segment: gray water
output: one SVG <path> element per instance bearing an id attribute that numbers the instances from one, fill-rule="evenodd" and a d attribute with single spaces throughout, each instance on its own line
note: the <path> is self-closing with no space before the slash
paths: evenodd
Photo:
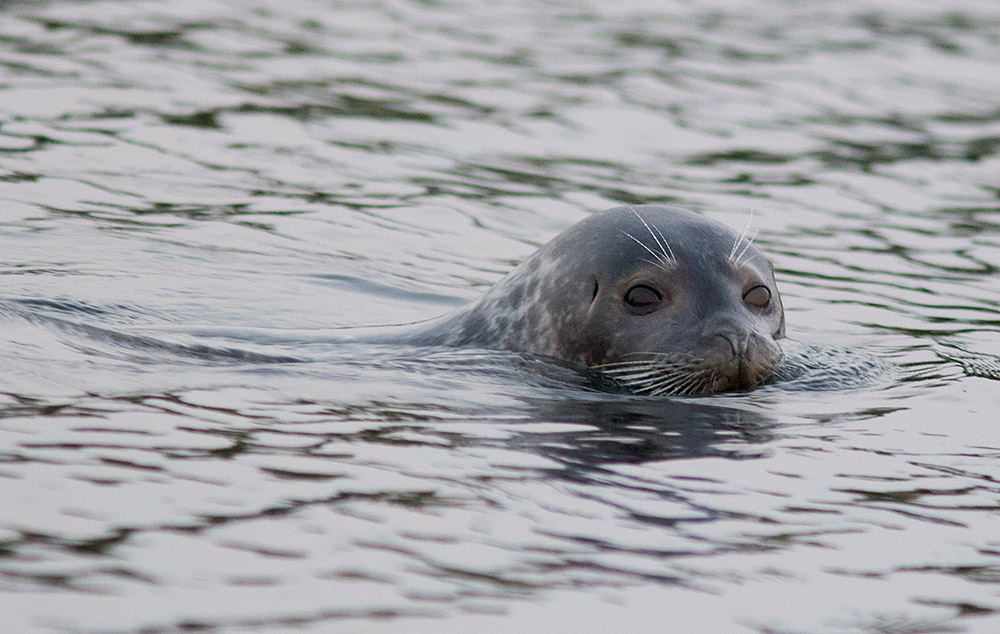
<path id="1" fill-rule="evenodd" d="M 917 1 L 489 1 L 152 0 L 125 2 L 8 2 L 0 6 L 0 609 L 4 633 L 156 634 L 189 632 L 730 632 L 832 634 L 1000 631 L 1000 10 L 993 0 Z M 330 345 L 331 328 L 426 319 L 467 303 L 556 233 L 595 210 L 638 201 L 683 205 L 741 230 L 749 221 L 775 263 L 791 339 L 882 358 L 897 370 L 874 384 L 845 390 L 764 390 L 699 399 L 646 398 L 589 391 L 562 368 L 512 354 Z M 181 353 L 196 345 L 235 346 L 245 358 Z"/>

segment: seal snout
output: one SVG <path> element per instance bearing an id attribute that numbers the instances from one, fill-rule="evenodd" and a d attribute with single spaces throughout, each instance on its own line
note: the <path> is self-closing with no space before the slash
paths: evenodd
<path id="1" fill-rule="evenodd" d="M 739 358 L 744 352 L 746 347 L 745 343 L 746 339 L 746 335 L 742 336 L 733 330 L 725 330 L 714 334 L 715 337 L 720 337 L 728 344 L 733 357 Z"/>
<path id="2" fill-rule="evenodd" d="M 763 382 L 774 373 L 782 357 L 780 347 L 769 337 L 764 337 L 754 331 L 747 331 L 729 327 L 715 329 L 709 337 L 717 354 L 721 357 L 718 364 L 718 378 L 717 391 L 752 389 Z"/>

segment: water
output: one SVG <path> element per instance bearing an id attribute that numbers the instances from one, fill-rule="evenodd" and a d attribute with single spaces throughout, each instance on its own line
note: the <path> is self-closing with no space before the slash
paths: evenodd
<path id="1" fill-rule="evenodd" d="M 0 325 L 0 608 L 7 632 L 113 633 L 637 631 L 799 633 L 996 632 L 1000 627 L 999 269 L 1000 258 L 1000 9 L 986 0 L 939 4 L 904 2 L 380 2 L 152 0 L 141 2 L 9 2 L 0 11 Z M 776 261 L 790 338 L 886 359 L 899 370 L 878 384 L 840 391 L 769 389 L 702 399 L 650 399 L 587 391 L 566 371 L 519 355 L 330 345 L 322 338 L 332 327 L 401 322 L 434 316 L 468 302 L 557 232 L 591 212 L 625 202 L 677 203 L 742 229 L 751 213 L 758 243 Z M 206 357 L 138 344 L 135 336 L 182 345 L 233 343 L 259 358 Z"/>

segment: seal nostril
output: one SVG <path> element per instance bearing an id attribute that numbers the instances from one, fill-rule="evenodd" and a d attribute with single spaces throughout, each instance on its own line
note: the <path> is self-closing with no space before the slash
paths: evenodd
<path id="1" fill-rule="evenodd" d="M 733 357 L 740 357 L 739 351 L 740 349 L 739 342 L 739 338 L 735 333 L 727 332 L 718 332 L 715 336 L 722 338 L 728 343 Z"/>

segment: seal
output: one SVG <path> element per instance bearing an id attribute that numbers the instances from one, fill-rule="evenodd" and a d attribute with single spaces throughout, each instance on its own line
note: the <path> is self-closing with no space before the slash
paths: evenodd
<path id="1" fill-rule="evenodd" d="M 594 214 L 563 231 L 505 276 L 472 304 L 436 319 L 414 325 L 402 339 L 406 344 L 507 350 L 550 357 L 579 369 L 599 372 L 630 391 L 643 394 L 699 395 L 750 389 L 767 381 L 776 372 L 783 355 L 777 341 L 785 336 L 784 315 L 770 260 L 745 235 L 688 210 L 658 205 L 623 206 Z"/>

